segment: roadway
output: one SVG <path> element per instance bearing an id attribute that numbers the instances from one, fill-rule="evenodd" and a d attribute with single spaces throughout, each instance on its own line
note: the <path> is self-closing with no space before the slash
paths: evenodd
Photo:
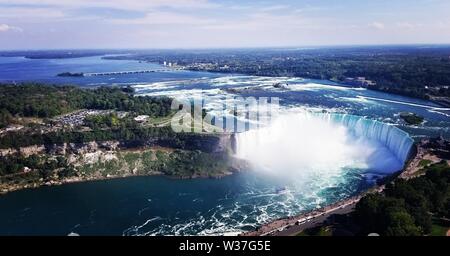
<path id="1" fill-rule="evenodd" d="M 287 226 L 281 231 L 274 231 L 276 232 L 270 234 L 270 236 L 294 236 L 303 231 L 307 229 L 312 228 L 318 226 L 323 223 L 331 216 L 336 214 L 338 215 L 342 215 L 347 214 L 353 211 L 356 203 L 352 203 L 352 204 L 347 205 L 342 208 L 339 208 L 319 216 L 315 217 L 309 221 L 299 225 L 295 225 L 297 224 Z"/>
<path id="2" fill-rule="evenodd" d="M 337 203 L 306 213 L 295 216 L 285 218 L 276 220 L 261 226 L 260 228 L 255 231 L 247 232 L 240 235 L 245 236 L 288 236 L 295 235 L 306 229 L 317 226 L 322 223 L 326 220 L 332 215 L 337 214 L 345 214 L 349 213 L 353 211 L 356 204 L 362 198 L 362 194 Z M 300 219 L 303 223 L 297 224 L 297 223 Z"/>
<path id="3" fill-rule="evenodd" d="M 134 74 L 145 73 L 164 72 L 169 72 L 182 70 L 185 68 L 167 68 L 165 69 L 160 69 L 146 70 L 142 70 L 118 71 L 104 72 L 88 73 L 84 73 L 84 76 L 100 76 L 117 75 Z"/>

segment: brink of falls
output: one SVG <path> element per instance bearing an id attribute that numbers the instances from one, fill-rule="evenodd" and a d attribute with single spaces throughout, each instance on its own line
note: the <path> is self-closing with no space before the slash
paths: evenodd
<path id="1" fill-rule="evenodd" d="M 236 156 L 250 161 L 257 170 L 262 170 L 276 174 L 329 173 L 337 173 L 350 168 L 386 174 L 401 170 L 409 156 L 413 141 L 407 133 L 394 126 L 357 116 L 342 114 L 329 114 L 303 112 L 280 115 L 267 125 L 261 128 L 242 133 L 236 134 Z"/>

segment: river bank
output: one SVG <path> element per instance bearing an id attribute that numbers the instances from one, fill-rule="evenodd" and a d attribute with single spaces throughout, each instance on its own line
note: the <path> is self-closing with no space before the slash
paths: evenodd
<path id="1" fill-rule="evenodd" d="M 43 183 L 37 183 L 22 185 L 12 185 L 7 188 L 3 188 L 0 191 L 0 196 L 13 192 L 22 190 L 31 189 L 36 189 L 47 186 L 59 186 L 68 184 L 89 182 L 96 181 L 104 181 L 109 180 L 124 179 L 132 177 L 140 177 L 159 176 L 163 176 L 172 179 L 186 180 L 187 179 L 220 179 L 240 172 L 244 169 L 233 168 L 229 170 L 225 170 L 221 173 L 209 175 L 197 175 L 195 174 L 191 176 L 170 176 L 158 171 L 144 175 L 136 174 L 110 175 L 106 177 L 102 176 L 88 177 L 74 177 L 61 180 L 54 181 L 50 181 Z"/>
<path id="2" fill-rule="evenodd" d="M 44 182 L 44 180 L 29 184 L 13 184 L 6 186 L 1 186 L 0 192 L 0 196 L 13 192 L 21 190 L 32 189 L 36 189 L 47 186 L 58 186 L 75 183 L 81 183 L 94 181 L 98 181 L 118 179 L 124 179 L 132 177 L 163 176 L 172 179 L 186 180 L 189 179 L 220 179 L 240 172 L 248 168 L 243 167 L 248 165 L 241 160 L 235 159 L 234 163 L 229 166 L 231 167 L 224 170 L 220 171 L 216 173 L 208 174 L 195 174 L 188 176 L 168 175 L 160 171 L 156 171 L 144 174 L 139 174 L 127 173 L 115 175 L 100 176 L 102 175 L 94 176 L 72 177 L 59 180 L 53 180 Z"/>

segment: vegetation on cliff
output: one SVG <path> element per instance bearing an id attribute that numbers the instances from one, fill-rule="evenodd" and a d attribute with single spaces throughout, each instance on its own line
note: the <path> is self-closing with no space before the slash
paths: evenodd
<path id="1" fill-rule="evenodd" d="M 227 174 L 233 170 L 229 163 L 228 155 L 220 153 L 209 153 L 200 151 L 180 150 L 173 150 L 169 148 L 141 148 L 143 149 L 121 150 L 113 151 L 93 150 L 78 154 L 73 153 L 64 155 L 52 154 L 33 155 L 28 157 L 17 155 L 0 157 L 0 193 L 18 189 L 44 185 L 59 184 L 72 181 L 78 181 L 120 177 L 162 174 L 170 176 L 182 178 L 205 177 L 219 177 Z"/>

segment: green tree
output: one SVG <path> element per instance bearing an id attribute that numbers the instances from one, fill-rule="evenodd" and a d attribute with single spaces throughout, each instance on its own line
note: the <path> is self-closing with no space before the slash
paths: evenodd
<path id="1" fill-rule="evenodd" d="M 383 233 L 388 236 L 417 236 L 421 235 L 421 230 L 414 223 L 414 218 L 410 215 L 403 209 L 396 209 L 396 210 L 388 213 L 388 221 L 386 231 Z"/>

